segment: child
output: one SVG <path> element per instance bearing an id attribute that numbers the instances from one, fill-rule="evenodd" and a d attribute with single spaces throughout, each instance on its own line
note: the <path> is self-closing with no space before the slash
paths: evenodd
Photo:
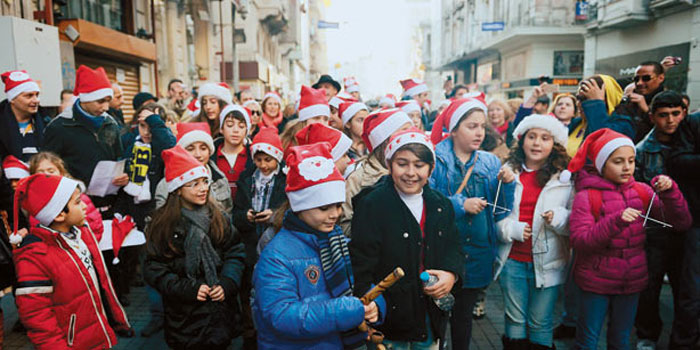
<path id="1" fill-rule="evenodd" d="M 419 129 L 412 128 L 395 134 L 385 148 L 385 159 L 390 175 L 383 177 L 374 186 L 362 190 L 354 199 L 356 205 L 353 220 L 353 237 L 349 247 L 356 276 L 356 294 L 360 295 L 368 290 L 374 281 L 379 281 L 398 266 L 404 270 L 405 276 L 383 294 L 389 307 L 384 324 L 378 329 L 386 335 L 386 343 L 396 349 L 434 349 L 438 339 L 444 340 L 448 316 L 448 312 L 440 310 L 433 301 L 447 295 L 461 272 L 462 265 L 453 211 L 448 199 L 428 186 L 428 180 L 435 164 L 433 146 L 428 137 Z M 424 271 L 439 278 L 437 284 L 424 289 L 419 276 Z"/>
<path id="2" fill-rule="evenodd" d="M 207 168 L 180 147 L 176 146 L 162 153 L 165 164 L 165 177 L 169 194 L 165 205 L 155 212 L 148 230 L 148 253 L 145 264 L 144 274 L 148 283 L 158 290 L 163 297 L 165 316 L 165 338 L 168 346 L 174 349 L 226 349 L 234 336 L 237 304 L 237 291 L 240 285 L 245 259 L 244 247 L 228 216 L 224 215 L 209 195 L 209 177 Z"/>
<path id="3" fill-rule="evenodd" d="M 29 170 L 29 165 L 12 155 L 7 155 L 2 162 L 2 166 L 4 177 L 9 181 L 9 185 L 7 186 L 3 183 L 3 188 L 7 189 L 9 195 L 8 199 L 11 203 L 11 199 L 14 195 L 14 192 L 20 180 L 30 175 Z M 16 214 L 20 216 L 17 219 L 19 223 L 19 230 L 15 230 L 15 233 L 9 232 L 9 241 L 13 247 L 21 243 L 23 237 L 28 234 L 28 230 L 31 224 L 21 211 Z M 12 205 L 9 202 L 5 210 L 0 211 L 0 215 L 2 215 L 8 223 L 14 221 Z"/>
<path id="4" fill-rule="evenodd" d="M 3 159 L 2 164 L 3 171 L 6 179 L 10 180 L 10 185 L 13 191 L 16 190 L 17 185 L 20 180 L 30 175 L 29 172 L 29 165 L 12 155 L 8 155 Z"/>
<path id="5" fill-rule="evenodd" d="M 633 175 L 635 167 L 635 149 L 631 139 L 610 129 L 601 129 L 588 136 L 568 166 L 568 171 L 577 172 L 576 186 L 577 192 L 573 204 L 570 222 L 570 241 L 576 257 L 574 268 L 575 281 L 582 290 L 579 300 L 580 304 L 576 334 L 576 347 L 580 349 L 597 349 L 597 343 L 604 319 L 609 316 L 607 340 L 608 347 L 618 349 L 629 349 L 630 334 L 634 321 L 640 293 L 646 287 L 648 280 L 646 257 L 644 249 L 645 235 L 645 215 L 671 223 L 674 230 L 681 231 L 688 229 L 692 221 L 686 202 L 674 181 L 664 175 L 655 176 L 651 183 L 654 189 L 645 184 L 635 182 Z M 583 168 L 587 158 L 593 162 L 594 167 Z"/>
<path id="6" fill-rule="evenodd" d="M 351 161 L 347 154 L 352 142 L 347 136 L 337 129 L 318 123 L 307 126 L 299 131 L 296 135 L 297 145 L 303 145 L 321 142 L 328 142 L 331 146 L 331 154 L 335 165 L 341 174 L 345 174 Z"/>
<path id="7" fill-rule="evenodd" d="M 460 245 L 465 258 L 461 260 L 464 265 L 460 286 L 455 293 L 455 303 L 451 319 L 453 350 L 468 349 L 471 336 L 472 313 L 478 294 L 493 281 L 497 236 L 496 222 L 504 218 L 508 212 L 501 210 L 495 212 L 489 204 L 509 209 L 513 200 L 514 176 L 508 167 L 501 167 L 501 162 L 495 155 L 479 150 L 484 138 L 487 121 L 486 116 L 487 110 L 483 101 L 476 98 L 464 98 L 453 101 L 436 120 L 431 135 L 433 143 L 438 143 L 436 147 L 436 166 L 430 180 L 431 187 L 449 198 L 452 203 L 460 236 Z M 449 133 L 449 137 L 440 143 L 442 136 L 440 132 L 444 126 Z"/>
<path id="8" fill-rule="evenodd" d="M 253 166 L 250 152 L 247 146 L 247 136 L 251 126 L 250 119 L 247 109 L 235 104 L 230 104 L 221 111 L 220 120 L 220 129 L 222 137 L 215 141 L 216 153 L 210 158 L 216 162 L 217 167 L 226 175 L 230 189 L 232 201 L 235 198 L 237 190 L 237 182 L 243 172 L 252 171 Z"/>
<path id="9" fill-rule="evenodd" d="M 340 105 L 339 113 L 341 117 L 346 135 L 351 138 L 352 142 L 348 155 L 353 161 L 356 161 L 367 154 L 367 149 L 362 138 L 363 124 L 365 119 L 369 113 L 369 109 L 364 103 L 358 102 L 347 102 Z"/>
<path id="10" fill-rule="evenodd" d="M 302 127 L 314 123 L 322 123 L 328 127 L 330 115 L 330 108 L 326 99 L 325 90 L 321 89 L 319 90 L 306 86 L 302 86 L 301 89 L 300 100 L 298 114 L 298 120 L 303 123 Z"/>
<path id="11" fill-rule="evenodd" d="M 418 128 L 424 130 L 424 126 L 422 122 L 422 113 L 421 108 L 415 100 L 406 100 L 404 101 L 400 101 L 396 103 L 396 107 L 399 108 L 407 114 L 412 121 L 413 125 Z"/>
<path id="12" fill-rule="evenodd" d="M 31 228 L 31 232 L 14 252 L 14 259 L 17 273 L 16 298 L 20 320 L 27 329 L 27 334 L 37 350 L 71 348 L 81 349 L 113 348 L 118 342 L 112 326 L 120 336 L 133 336 L 133 331 L 117 298 L 95 237 L 89 227 L 85 225 L 85 205 L 81 199 L 78 181 L 59 176 L 36 174 L 20 181 L 15 196 L 15 214 L 21 208 L 38 221 L 38 225 Z"/>
<path id="13" fill-rule="evenodd" d="M 569 259 L 568 228 L 570 205 L 573 187 L 570 181 L 560 181 L 559 174 L 565 169 L 569 159 L 565 149 L 568 138 L 568 129 L 554 117 L 547 115 L 533 115 L 522 121 L 512 134 L 517 142 L 508 159 L 508 166 L 516 173 L 513 209 L 506 218 L 498 222 L 499 250 L 496 277 L 500 276 L 499 281 L 504 295 L 505 321 L 505 334 L 502 339 L 504 349 L 521 349 L 528 346 L 532 349 L 552 349 L 553 312 L 557 299 L 559 286 L 566 280 L 566 267 Z"/>
<path id="14" fill-rule="evenodd" d="M 263 250 L 255 270 L 253 279 L 256 295 L 253 309 L 258 331 L 258 349 L 304 349 L 309 348 L 340 349 L 354 345 L 362 345 L 366 335 L 356 330 L 364 319 L 375 323 L 385 311 L 381 297 L 366 307 L 353 294 L 354 279 L 346 240 L 336 222 L 340 215 L 341 205 L 345 199 L 344 179 L 335 167 L 331 157 L 329 144 L 325 142 L 291 148 L 287 161 L 289 168 L 286 191 L 292 208 L 286 212 L 282 229 Z M 321 259 L 327 256 L 335 259 Z"/>
<path id="15" fill-rule="evenodd" d="M 210 129 L 210 134 L 215 138 L 220 137 L 220 113 L 226 106 L 232 104 L 232 95 L 230 91 L 230 87 L 225 83 L 207 83 L 202 85 L 199 89 L 200 113 L 187 122 L 206 122 Z"/>

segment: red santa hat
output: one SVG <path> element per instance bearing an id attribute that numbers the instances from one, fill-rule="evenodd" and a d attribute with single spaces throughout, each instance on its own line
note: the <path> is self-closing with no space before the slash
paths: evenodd
<path id="1" fill-rule="evenodd" d="M 210 178 L 207 168 L 198 161 L 183 148 L 178 145 L 174 147 L 163 151 L 162 156 L 165 166 L 165 178 L 169 194 L 191 181 L 204 177 Z"/>
<path id="2" fill-rule="evenodd" d="M 391 159 L 395 153 L 397 151 L 402 147 L 409 144 L 419 144 L 428 148 L 431 152 L 433 156 L 433 160 L 435 160 L 435 155 L 434 146 L 427 135 L 422 131 L 415 127 L 411 127 L 392 136 L 390 141 L 385 149 L 385 158 L 387 161 Z"/>
<path id="3" fill-rule="evenodd" d="M 192 99 L 186 108 L 189 113 L 193 118 L 198 116 L 201 111 L 201 104 L 199 99 Z"/>
<path id="4" fill-rule="evenodd" d="M 358 102 L 358 100 L 348 93 L 343 91 L 333 96 L 329 102 L 329 106 L 339 109 L 341 104 L 347 102 Z"/>
<path id="5" fill-rule="evenodd" d="M 113 93 L 112 86 L 103 67 L 99 67 L 94 70 L 88 67 L 82 65 L 77 69 L 75 86 L 73 94 L 78 97 L 81 102 L 86 102 L 97 101 L 107 97 L 113 97 Z"/>
<path id="6" fill-rule="evenodd" d="M 529 130 L 535 128 L 543 129 L 549 132 L 552 136 L 555 142 L 564 147 L 566 147 L 568 142 L 568 128 L 555 117 L 548 115 L 543 115 L 533 114 L 523 119 L 521 123 L 517 126 L 513 132 L 513 137 L 518 140 Z"/>
<path id="7" fill-rule="evenodd" d="M 329 106 L 326 100 L 325 90 L 321 89 L 316 89 L 306 86 L 302 86 L 301 90 L 300 105 L 299 104 L 298 118 L 301 122 L 317 116 L 326 116 L 330 117 L 330 111 Z"/>
<path id="8" fill-rule="evenodd" d="M 235 104 L 229 104 L 220 112 L 220 116 L 219 120 L 220 124 L 220 129 L 222 129 L 226 118 L 230 113 L 235 112 L 239 112 L 243 117 L 245 121 L 247 130 L 251 129 L 250 111 L 243 107 L 239 105 Z"/>
<path id="9" fill-rule="evenodd" d="M 177 131 L 177 145 L 181 146 L 183 149 L 196 142 L 202 142 L 206 144 L 210 150 L 211 153 L 215 152 L 215 148 L 208 123 L 204 122 L 199 122 L 195 123 L 179 123 L 176 125 Z"/>
<path id="10" fill-rule="evenodd" d="M 406 113 L 396 108 L 392 109 L 387 109 L 379 110 L 368 115 L 363 124 L 363 129 L 362 138 L 369 152 L 371 152 L 394 133 L 407 123 L 412 124 L 411 120 Z"/>
<path id="11" fill-rule="evenodd" d="M 214 96 L 221 100 L 225 101 L 227 105 L 232 103 L 232 95 L 229 86 L 225 83 L 205 83 L 199 88 L 198 92 L 198 96 L 202 97 L 209 96 Z"/>
<path id="12" fill-rule="evenodd" d="M 15 192 L 14 203 L 14 232 L 17 232 L 18 226 L 18 211 L 20 207 L 27 211 L 28 215 L 37 219 L 39 223 L 48 227 L 66 206 L 76 189 L 79 188 L 79 182 L 75 180 L 60 176 L 43 174 L 35 174 L 20 180 Z"/>
<path id="13" fill-rule="evenodd" d="M 339 107 L 339 112 L 344 126 L 346 124 L 360 111 L 363 110 L 370 112 L 368 108 L 364 103 L 358 102 L 343 102 Z"/>
<path id="14" fill-rule="evenodd" d="M 379 104 L 380 106 L 384 104 L 391 108 L 393 108 L 395 107 L 396 99 L 395 95 L 391 94 L 388 94 L 384 96 L 379 100 Z"/>
<path id="15" fill-rule="evenodd" d="M 282 99 L 280 95 L 277 92 L 273 91 L 269 91 L 271 92 L 267 92 L 263 97 L 262 101 L 263 105 L 267 99 L 270 98 L 271 98 L 278 102 L 280 106 L 280 110 L 281 110 L 282 104 Z"/>
<path id="16" fill-rule="evenodd" d="M 629 146 L 636 152 L 634 143 L 630 138 L 622 134 L 607 128 L 603 128 L 592 133 L 587 136 L 575 155 L 570 161 L 567 169 L 562 174 L 560 179 L 565 182 L 570 179 L 571 173 L 575 173 L 583 168 L 587 159 L 591 160 L 598 172 L 602 174 L 602 169 L 610 155 L 616 151 L 619 147 Z"/>
<path id="17" fill-rule="evenodd" d="M 345 78 L 344 79 L 344 88 L 346 92 L 350 93 L 355 92 L 359 92 L 359 84 L 354 77 L 347 77 Z"/>
<path id="18" fill-rule="evenodd" d="M 342 132 L 334 128 L 319 123 L 315 123 L 305 127 L 298 132 L 295 136 L 298 145 L 304 145 L 322 142 L 328 142 L 331 146 L 331 153 L 333 161 L 337 161 L 343 157 L 352 145 L 352 140 Z"/>
<path id="19" fill-rule="evenodd" d="M 436 119 L 433 126 L 431 134 L 431 139 L 434 144 L 439 143 L 443 138 L 442 132 L 443 128 L 447 128 L 448 133 L 452 131 L 456 128 L 461 118 L 468 112 L 473 109 L 478 109 L 482 111 L 486 114 L 487 112 L 487 107 L 484 100 L 478 98 L 463 98 L 461 99 L 453 100 L 450 104 Z"/>
<path id="20" fill-rule="evenodd" d="M 111 225 L 112 243 L 113 257 L 112 264 L 117 265 L 120 261 L 118 255 L 123 244 L 126 238 L 131 232 L 136 225 L 132 217 L 128 215 L 123 216 L 115 212 Z"/>
<path id="21" fill-rule="evenodd" d="M 6 71 L 0 76 L 5 86 L 5 91 L 8 101 L 11 101 L 22 93 L 29 92 L 40 92 L 40 89 L 37 83 L 32 79 L 30 77 L 25 70 Z"/>
<path id="22" fill-rule="evenodd" d="M 414 78 L 404 80 L 400 81 L 403 89 L 403 96 L 414 96 L 428 91 L 428 87 L 422 80 Z"/>
<path id="23" fill-rule="evenodd" d="M 274 158 L 279 162 L 281 162 L 284 154 L 282 144 L 276 128 L 270 127 L 262 127 L 253 139 L 250 147 L 250 151 L 253 156 L 258 152 L 262 152 L 269 155 Z"/>
<path id="24" fill-rule="evenodd" d="M 421 112 L 421 108 L 415 100 L 408 100 L 404 101 L 400 101 L 395 104 L 396 108 L 399 108 L 406 113 L 419 112 Z"/>
<path id="25" fill-rule="evenodd" d="M 326 141 L 307 145 L 290 147 L 290 152 L 286 159 L 286 163 L 288 167 L 286 192 L 293 212 L 297 212 L 337 203 L 343 203 L 346 199 L 344 178 L 336 168 L 330 153 L 331 147 Z"/>
<path id="26" fill-rule="evenodd" d="M 2 162 L 2 167 L 6 178 L 11 180 L 14 179 L 21 179 L 29 176 L 29 165 L 12 155 L 8 155 Z"/>

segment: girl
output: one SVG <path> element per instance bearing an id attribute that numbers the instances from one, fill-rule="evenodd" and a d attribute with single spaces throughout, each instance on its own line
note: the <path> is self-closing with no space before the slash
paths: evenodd
<path id="1" fill-rule="evenodd" d="M 513 113 L 509 106 L 503 101 L 499 99 L 494 99 L 489 103 L 488 108 L 488 118 L 491 125 L 498 133 L 502 139 L 502 140 L 506 141 L 508 137 L 507 132 L 509 128 L 510 120 L 512 119 Z"/>
<path id="2" fill-rule="evenodd" d="M 226 176 L 230 189 L 231 199 L 235 198 L 237 187 L 236 183 L 242 174 L 247 171 L 252 171 L 252 159 L 247 144 L 247 139 L 248 131 L 251 127 L 250 118 L 246 109 L 236 104 L 230 104 L 221 111 L 220 120 L 220 130 L 222 137 L 215 141 L 216 153 L 210 158 L 215 161 L 217 166 Z"/>
<path id="3" fill-rule="evenodd" d="M 253 279 L 256 295 L 253 307 L 254 315 L 258 329 L 258 349 L 340 349 L 362 344 L 366 335 L 356 330 L 362 321 L 377 322 L 386 311 L 381 297 L 365 307 L 354 295 L 354 277 L 346 240 L 336 222 L 339 217 L 342 203 L 345 199 L 344 181 L 341 174 L 335 169 L 328 142 L 292 147 L 286 161 L 289 168 L 286 191 L 291 207 L 285 214 L 283 227 L 262 252 L 254 273 Z M 321 257 L 332 256 L 332 260 Z"/>
<path id="4" fill-rule="evenodd" d="M 566 126 L 570 124 L 573 118 L 576 117 L 577 111 L 577 101 L 576 97 L 567 93 L 556 95 L 550 108 L 549 113 L 555 116 L 560 122 Z"/>
<path id="5" fill-rule="evenodd" d="M 558 293 L 558 288 L 566 279 L 566 267 L 569 256 L 568 233 L 568 221 L 573 187 L 570 181 L 560 181 L 559 174 L 565 169 L 569 159 L 565 147 L 568 137 L 567 128 L 556 119 L 548 115 L 532 115 L 518 125 L 513 135 L 517 142 L 508 159 L 508 166 L 516 173 L 513 209 L 506 218 L 498 223 L 499 242 L 496 277 L 500 274 L 499 281 L 504 295 L 505 315 L 505 334 L 503 338 L 504 349 L 520 349 L 527 345 L 531 349 L 552 349 L 553 312 Z"/>
<path id="6" fill-rule="evenodd" d="M 362 191 L 355 198 L 356 205 L 353 220 L 353 237 L 350 243 L 350 250 L 356 278 L 356 294 L 360 295 L 398 266 L 404 270 L 405 276 L 383 294 L 387 304 L 387 313 L 384 324 L 379 328 L 386 336 L 386 343 L 396 349 L 437 349 L 437 339 L 443 340 L 449 313 L 440 310 L 433 300 L 447 296 L 461 272 L 462 266 L 453 210 L 448 199 L 428 185 L 428 180 L 435 165 L 435 159 L 432 143 L 423 132 L 414 127 L 394 135 L 385 150 L 385 158 L 390 176 L 383 177 L 376 185 Z M 424 271 L 435 276 L 439 281 L 432 286 L 424 288 L 418 276 Z"/>
<path id="7" fill-rule="evenodd" d="M 206 83 L 199 88 L 199 98 L 201 109 L 198 115 L 191 120 L 191 122 L 206 122 L 209 126 L 211 135 L 216 139 L 220 134 L 220 113 L 226 106 L 232 103 L 232 97 L 229 86 L 225 83 Z"/>
<path id="8" fill-rule="evenodd" d="M 263 127 L 262 122 L 262 110 L 260 104 L 255 100 L 249 100 L 242 104 L 245 109 L 249 111 L 251 122 L 251 127 L 249 131 L 249 137 L 253 138 L 259 131 Z"/>
<path id="9" fill-rule="evenodd" d="M 451 321 L 453 350 L 468 349 L 471 335 L 472 312 L 479 291 L 487 287 L 493 278 L 497 236 L 496 222 L 505 217 L 508 212 L 502 209 L 493 210 L 493 206 L 509 209 L 513 200 L 514 176 L 507 166 L 502 168 L 500 160 L 492 154 L 479 150 L 487 126 L 486 107 L 482 100 L 474 98 L 466 98 L 453 101 L 435 122 L 433 130 L 441 130 L 445 126 L 450 136 L 436 146 L 436 168 L 431 177 L 431 187 L 449 198 L 455 212 L 464 269 L 461 278 L 461 288 L 457 288 Z M 434 132 L 431 135 L 435 144 L 442 139 L 440 133 Z"/>
<path id="10" fill-rule="evenodd" d="M 348 156 L 353 160 L 357 160 L 367 154 L 367 148 L 364 143 L 362 138 L 363 124 L 369 113 L 369 109 L 364 103 L 358 102 L 345 102 L 340 105 L 339 113 L 340 113 L 345 134 L 352 140 L 352 144 L 348 152 Z"/>
<path id="11" fill-rule="evenodd" d="M 302 86 L 301 90 L 298 114 L 298 120 L 303 123 L 302 127 L 314 123 L 321 123 L 327 126 L 329 125 L 330 113 L 330 109 L 325 96 L 325 90 L 319 90 L 305 86 Z"/>
<path id="12" fill-rule="evenodd" d="M 609 129 L 601 129 L 589 135 L 568 166 L 568 171 L 577 172 L 576 187 L 577 193 L 574 199 L 570 221 L 571 243 L 576 259 L 574 265 L 575 282 L 581 289 L 580 303 L 576 333 L 576 348 L 581 349 L 597 349 L 597 343 L 604 319 L 609 316 L 607 340 L 608 348 L 617 349 L 629 349 L 630 334 L 634 321 L 640 292 L 646 287 L 648 277 L 644 247 L 646 215 L 673 224 L 673 229 L 681 232 L 689 228 L 692 220 L 685 200 L 674 181 L 664 175 L 659 175 L 652 180 L 653 189 L 645 184 L 635 182 L 633 176 L 635 165 L 635 148 L 631 138 Z M 594 163 L 594 167 L 583 167 L 587 159 Z"/>
<path id="13" fill-rule="evenodd" d="M 421 109 L 417 102 L 414 100 L 406 100 L 404 101 L 400 101 L 396 103 L 396 107 L 399 108 L 407 114 L 411 120 L 414 126 L 421 130 L 425 130 L 422 120 L 422 116 Z"/>
<path id="14" fill-rule="evenodd" d="M 390 137 L 397 132 L 405 130 L 411 127 L 412 123 L 406 113 L 398 109 L 389 109 L 387 110 L 380 110 L 371 114 L 365 119 L 363 127 L 363 140 L 370 154 L 366 159 L 357 164 L 354 171 L 347 176 L 346 198 L 340 223 L 346 236 L 351 237 L 351 222 L 353 215 L 353 207 L 352 203 L 353 197 L 363 189 L 372 186 L 382 177 L 389 173 L 384 160 L 384 149 Z"/>
<path id="15" fill-rule="evenodd" d="M 277 128 L 283 120 L 282 107 L 282 99 L 280 95 L 273 91 L 265 94 L 262 100 L 262 126 L 268 127 L 272 127 Z"/>
<path id="16" fill-rule="evenodd" d="M 155 212 L 147 233 L 149 240 L 147 244 L 148 253 L 144 272 L 147 282 L 162 294 L 165 314 L 165 340 L 172 349 L 226 349 L 234 335 L 234 323 L 236 319 L 237 299 L 236 292 L 239 288 L 244 266 L 244 247 L 228 216 L 224 215 L 210 196 L 208 170 L 180 146 L 163 151 L 162 155 L 165 162 L 165 177 L 169 194 L 165 205 Z"/>

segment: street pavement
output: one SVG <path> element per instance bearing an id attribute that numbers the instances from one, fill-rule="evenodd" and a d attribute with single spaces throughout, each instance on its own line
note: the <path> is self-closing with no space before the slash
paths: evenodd
<path id="1" fill-rule="evenodd" d="M 494 282 L 487 291 L 486 315 L 483 319 L 474 321 L 473 335 L 471 349 L 476 350 L 483 350 L 502 349 L 501 338 L 504 326 L 503 301 L 500 286 Z M 137 334 L 135 338 L 120 338 L 115 350 L 167 350 L 162 331 L 148 338 L 144 338 L 139 336 L 141 330 L 146 326 L 150 317 L 145 288 L 133 288 L 129 297 L 131 304 L 126 308 L 129 319 Z M 17 319 L 17 315 L 12 296 L 3 297 L 1 304 L 5 315 L 6 336 L 4 349 L 11 350 L 17 350 L 34 349 L 25 334 L 10 331 Z M 663 350 L 667 349 L 672 317 L 672 299 L 670 286 L 666 284 L 662 289 L 661 298 L 661 317 L 664 323 L 664 327 L 658 349 Z M 573 349 L 573 340 L 555 341 L 556 349 Z M 557 304 L 555 321 L 557 325 L 562 307 L 561 299 Z M 241 348 L 241 339 L 239 338 L 231 345 L 230 350 L 237 350 Z M 604 328 L 599 344 L 599 349 L 605 349 L 605 330 Z M 634 348 L 636 341 L 633 331 L 632 343 Z"/>

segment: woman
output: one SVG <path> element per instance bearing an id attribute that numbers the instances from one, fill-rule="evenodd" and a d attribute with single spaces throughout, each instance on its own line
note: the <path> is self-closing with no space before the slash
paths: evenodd
<path id="1" fill-rule="evenodd" d="M 280 124 L 283 118 L 282 109 L 282 97 L 277 93 L 272 91 L 265 94 L 262 101 L 262 122 L 263 126 L 268 127 L 272 127 L 277 128 Z"/>
<path id="2" fill-rule="evenodd" d="M 506 218 L 499 222 L 499 255 L 497 261 L 497 275 L 504 295 L 505 317 L 505 334 L 503 338 L 504 349 L 520 349 L 527 345 L 531 349 L 553 349 L 553 313 L 557 298 L 559 286 L 566 280 L 566 268 L 569 256 L 568 223 L 573 186 L 570 181 L 562 181 L 559 175 L 567 166 L 569 159 L 565 148 L 568 137 L 568 128 L 549 115 L 533 115 L 524 120 L 513 133 L 517 142 L 508 159 L 508 166 L 516 173 L 513 209 Z"/>
<path id="3" fill-rule="evenodd" d="M 227 105 L 232 103 L 232 97 L 229 86 L 224 83 L 206 83 L 199 88 L 199 98 L 201 109 L 199 114 L 189 122 L 206 122 L 209 126 L 211 135 L 214 138 L 218 137 L 220 133 L 219 129 L 220 125 L 220 121 L 219 119 L 220 113 Z"/>
<path id="4" fill-rule="evenodd" d="M 499 99 L 494 99 L 489 103 L 488 108 L 488 118 L 491 125 L 498 133 L 505 142 L 507 138 L 507 131 L 509 128 L 510 121 L 513 117 L 513 113 L 509 106 L 503 101 Z"/>
<path id="5" fill-rule="evenodd" d="M 577 101 L 576 97 L 567 93 L 556 95 L 550 108 L 549 113 L 553 115 L 563 124 L 568 127 L 572 120 L 572 119 L 576 117 L 578 110 Z"/>
<path id="6" fill-rule="evenodd" d="M 352 144 L 348 153 L 348 156 L 353 160 L 357 160 L 367 154 L 367 149 L 362 138 L 363 125 L 365 120 L 369 113 L 369 109 L 364 103 L 358 102 L 346 102 L 340 104 L 339 112 L 343 125 L 344 132 L 352 140 Z"/>
<path id="7" fill-rule="evenodd" d="M 399 266 L 404 270 L 405 276 L 383 294 L 387 304 L 387 314 L 383 325 L 379 328 L 386 336 L 385 343 L 395 349 L 437 349 L 437 340 L 443 340 L 449 314 L 439 309 L 433 300 L 447 296 L 461 272 L 462 265 L 453 210 L 448 199 L 428 186 L 428 180 L 435 165 L 435 157 L 432 144 L 423 132 L 415 128 L 395 133 L 385 149 L 385 160 L 390 173 L 375 185 L 362 191 L 354 198 L 356 205 L 353 220 L 353 237 L 350 243 L 350 251 L 356 278 L 356 294 L 360 295 L 370 289 L 372 283 L 379 281 Z M 438 278 L 437 283 L 425 288 L 418 276 L 424 271 Z"/>
<path id="8" fill-rule="evenodd" d="M 253 100 L 247 100 L 242 106 L 248 110 L 250 115 L 251 123 L 251 127 L 248 133 L 250 138 L 254 138 L 259 131 L 261 127 L 262 119 L 262 109 L 260 105 L 257 101 Z"/>

